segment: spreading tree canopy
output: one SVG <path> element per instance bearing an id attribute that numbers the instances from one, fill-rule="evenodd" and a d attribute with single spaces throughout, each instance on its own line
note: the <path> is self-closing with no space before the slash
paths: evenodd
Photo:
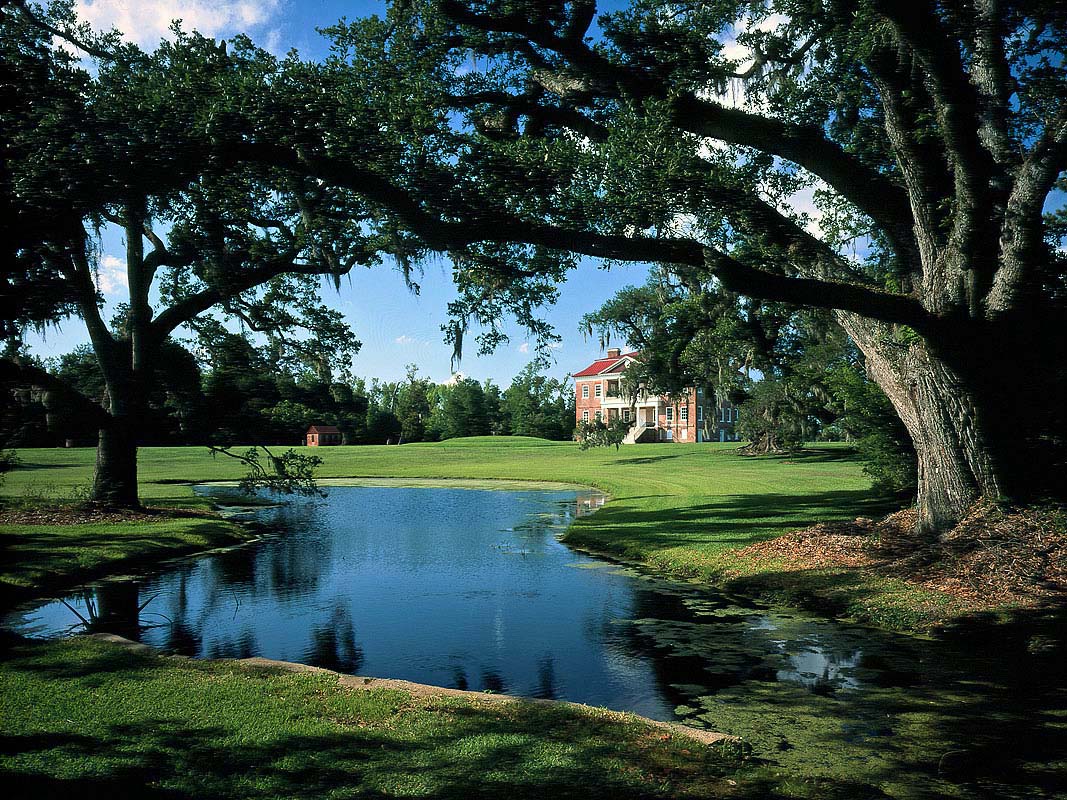
<path id="1" fill-rule="evenodd" d="M 864 353 L 868 367 L 907 427 L 917 450 L 920 524 L 931 532 L 952 525 L 978 496 L 1021 500 L 1064 496 L 1065 398 L 1062 195 L 1053 192 L 1067 164 L 1067 12 L 1059 2 L 837 0 L 697 3 L 635 0 L 627 10 L 598 16 L 594 1 L 410 0 L 392 5 L 389 16 L 333 29 L 337 74 L 373 84 L 392 110 L 381 119 L 398 151 L 388 171 L 368 165 L 345 123 L 325 135 L 294 128 L 291 141 L 275 140 L 275 161 L 373 200 L 424 248 L 450 252 L 455 263 L 477 267 L 464 273 L 457 317 L 480 319 L 548 292 L 578 255 L 663 265 L 684 280 L 714 281 L 743 296 L 831 310 Z M 357 101 L 347 95 L 333 98 L 340 108 Z"/>
<path id="2" fill-rule="evenodd" d="M 180 311 L 148 314 L 141 287 L 168 260 L 189 253 L 193 286 L 179 280 L 173 308 L 203 310 L 299 266 L 296 273 L 337 274 L 383 250 L 408 263 L 431 251 L 449 252 L 461 291 L 452 335 L 459 350 L 467 321 L 490 322 L 506 309 L 547 337 L 535 314 L 579 256 L 661 264 L 683 279 L 714 281 L 743 296 L 831 310 L 865 355 L 869 369 L 907 427 L 917 449 L 920 525 L 933 532 L 951 526 L 979 496 L 1020 500 L 1065 496 L 1065 276 L 1063 195 L 1053 192 L 1067 167 L 1067 11 L 1056 0 L 915 0 L 771 0 L 700 3 L 636 0 L 624 11 L 599 16 L 592 0 L 406 0 L 392 4 L 388 16 L 335 26 L 331 56 L 322 63 L 273 62 L 245 43 L 227 53 L 202 40 L 110 62 L 93 81 L 26 32 L 23 16 L 5 11 L 4 57 L 28 75 L 3 126 L 8 174 L 0 175 L 30 212 L 17 280 L 55 287 L 55 301 L 74 303 L 94 327 L 84 224 L 104 211 L 136 232 L 165 205 L 185 221 L 187 248 L 132 245 L 130 334 L 113 347 L 101 333 L 98 353 L 121 351 L 136 373 L 139 347 L 181 319 Z M 501 334 L 489 324 L 481 342 L 490 347 Z M 256 219 L 232 224 L 252 207 Z"/>
<path id="3" fill-rule="evenodd" d="M 292 58 L 280 61 L 241 37 L 225 44 L 174 28 L 174 36 L 149 55 L 114 34 L 97 35 L 74 19 L 68 3 L 52 3 L 47 11 L 17 2 L 0 4 L 0 58 L 4 104 L 0 111 L 0 142 L 4 151 L 4 201 L 8 203 L 0 291 L 8 340 L 17 340 L 26 324 L 42 325 L 72 314 L 83 319 L 103 383 L 100 392 L 88 393 L 48 372 L 11 345 L 0 363 L 0 378 L 44 389 L 46 401 L 99 433 L 93 500 L 112 506 L 137 506 L 136 449 L 161 372 L 176 366 L 168 354 L 169 336 L 180 329 L 197 334 L 208 344 L 224 330 L 215 313 L 264 338 L 275 365 L 290 367 L 297 360 L 327 381 L 334 365 L 346 366 L 358 346 L 341 315 L 322 301 L 322 277 L 338 282 L 357 265 L 377 264 L 382 246 L 361 197 L 243 153 L 249 130 L 267 131 L 275 121 L 313 112 L 326 127 L 307 92 L 309 67 Z M 100 275 L 99 233 L 105 225 L 119 228 L 126 243 L 122 269 L 129 296 L 113 320 L 104 319 Z M 92 70 L 78 58 L 92 56 Z"/>

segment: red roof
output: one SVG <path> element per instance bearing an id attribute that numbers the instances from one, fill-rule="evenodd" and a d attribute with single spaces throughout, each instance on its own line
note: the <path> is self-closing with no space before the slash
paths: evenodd
<path id="1" fill-rule="evenodd" d="M 326 425 L 313 425 L 308 429 L 307 433 L 326 434 L 340 434 L 339 430 L 336 426 Z"/>
<path id="2" fill-rule="evenodd" d="M 607 357 L 598 359 L 589 366 L 578 372 L 574 373 L 572 377 L 576 378 L 594 376 L 609 371 L 614 372 L 623 370 L 609 370 L 609 368 L 627 358 L 635 358 L 639 356 L 639 351 L 629 352 L 616 357 Z"/>

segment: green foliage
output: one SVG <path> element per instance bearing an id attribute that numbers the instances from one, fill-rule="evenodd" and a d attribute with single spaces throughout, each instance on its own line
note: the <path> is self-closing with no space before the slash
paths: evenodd
<path id="1" fill-rule="evenodd" d="M 6 475 L 10 471 L 16 468 L 20 462 L 17 452 L 12 449 L 0 449 L 0 485 L 2 485 Z"/>
<path id="2" fill-rule="evenodd" d="M 746 400 L 740 405 L 737 429 L 743 439 L 749 442 L 753 453 L 795 452 L 811 437 L 812 431 L 804 415 L 796 413 L 797 403 L 790 393 L 790 386 L 787 382 L 772 378 L 766 378 L 755 383 Z"/>
<path id="3" fill-rule="evenodd" d="M 418 378 L 416 366 L 413 364 L 408 366 L 406 381 L 398 391 L 396 407 L 396 415 L 400 425 L 400 434 L 404 442 L 422 442 L 426 436 L 426 427 L 430 417 L 430 397 L 431 383 L 427 380 Z"/>
<path id="4" fill-rule="evenodd" d="M 433 393 L 434 405 L 427 428 L 433 439 L 447 439 L 460 437 L 488 435 L 499 431 L 494 431 L 497 410 L 492 393 L 488 398 L 485 388 L 474 379 L 462 378 L 451 384 L 436 386 Z"/>
<path id="5" fill-rule="evenodd" d="M 502 394 L 501 412 L 509 430 L 512 435 L 537 437 L 558 440 L 570 439 L 575 427 L 574 395 L 570 381 L 560 381 L 540 374 L 537 361 L 525 367 L 513 380 L 511 384 Z"/>
<path id="6" fill-rule="evenodd" d="M 578 423 L 575 436 L 581 450 L 585 450 L 596 447 L 609 447 L 613 446 L 617 451 L 630 428 L 631 424 L 620 419 L 615 419 L 610 422 L 605 422 L 600 420 L 582 421 Z"/>
<path id="7" fill-rule="evenodd" d="M 275 494 L 294 494 L 306 496 L 319 496 L 323 494 L 315 480 L 314 472 L 323 462 L 321 457 L 305 452 L 298 452 L 291 448 L 276 457 L 267 447 L 253 447 L 239 453 L 227 448 L 210 447 L 211 452 L 236 459 L 246 467 L 246 472 L 239 481 L 239 487 L 244 494 L 253 495 L 262 489 Z"/>
<path id="8" fill-rule="evenodd" d="M 261 412 L 266 418 L 273 429 L 278 430 L 288 439 L 294 442 L 300 440 L 312 424 L 328 424 L 320 412 L 302 403 L 289 400 L 282 400 L 273 406 L 265 409 Z"/>
<path id="9" fill-rule="evenodd" d="M 827 379 L 834 397 L 834 404 L 840 415 L 833 427 L 855 442 L 860 456 L 865 463 L 864 471 L 873 478 L 876 488 L 906 496 L 914 495 L 916 487 L 916 455 L 907 431 L 881 389 L 863 374 L 861 365 L 844 362 L 828 373 Z"/>

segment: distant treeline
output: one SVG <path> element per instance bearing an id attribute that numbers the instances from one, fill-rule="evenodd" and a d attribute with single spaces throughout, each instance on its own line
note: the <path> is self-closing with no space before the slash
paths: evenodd
<path id="1" fill-rule="evenodd" d="M 393 382 L 359 378 L 336 379 L 311 369 L 295 369 L 271 358 L 270 348 L 258 348 L 241 334 L 225 334 L 195 354 L 174 340 L 165 344 L 140 431 L 140 443 L 148 445 L 237 444 L 299 444 L 311 424 L 337 425 L 347 444 L 378 444 L 436 440 L 475 435 L 524 435 L 555 439 L 571 439 L 575 425 L 574 398 L 567 381 L 548 378 L 530 364 L 504 389 L 492 382 L 462 378 L 440 385 L 419 376 L 411 365 L 404 380 Z M 0 447 L 95 445 L 97 432 L 86 427 L 64 403 L 61 396 L 27 386 L 0 391 Z M 40 363 L 52 373 L 105 405 L 108 392 L 90 347 L 81 347 L 59 358 Z"/>

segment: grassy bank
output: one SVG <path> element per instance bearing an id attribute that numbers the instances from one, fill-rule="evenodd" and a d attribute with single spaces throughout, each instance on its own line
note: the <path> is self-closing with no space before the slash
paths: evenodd
<path id="1" fill-rule="evenodd" d="M 0 608 L 31 597 L 54 592 L 123 570 L 155 565 L 162 559 L 242 542 L 248 538 L 248 532 L 238 526 L 220 519 L 189 517 L 176 517 L 160 514 L 157 519 L 150 517 L 117 521 L 38 524 L 0 524 L 3 564 L 0 568 Z"/>
<path id="2" fill-rule="evenodd" d="M 526 703 L 493 704 L 450 698 L 419 698 L 393 690 L 353 690 L 339 687 L 336 675 L 291 674 L 276 670 L 252 670 L 226 662 L 195 662 L 129 652 L 117 646 L 81 639 L 46 645 L 14 644 L 0 664 L 0 703 L 4 724 L 2 769 L 6 797 L 161 798 L 165 797 L 326 798 L 432 797 L 436 798 L 649 797 L 764 796 L 758 781 L 747 781 L 747 789 L 731 786 L 741 762 L 733 745 L 707 746 L 602 712 Z"/>
<path id="3" fill-rule="evenodd" d="M 969 611 L 953 597 L 845 569 L 793 570 L 785 563 L 752 563 L 736 553 L 746 546 L 817 522 L 883 515 L 893 506 L 872 493 L 860 466 L 847 449 L 828 445 L 792 458 L 737 456 L 733 444 L 654 445 L 581 451 L 575 445 L 534 439 L 486 437 L 397 447 L 344 447 L 315 449 L 325 459 L 319 474 L 324 478 L 369 477 L 550 481 L 594 486 L 611 495 L 613 500 L 596 515 L 579 520 L 567 534 L 570 544 L 646 563 L 663 572 L 710 582 L 733 583 L 750 591 L 774 593 L 786 600 L 800 600 L 895 629 L 922 630 Z M 149 502 L 191 501 L 190 482 L 241 478 L 242 466 L 230 459 L 213 457 L 203 448 L 143 448 L 140 461 L 142 496 Z M 0 492 L 11 497 L 30 496 L 44 501 L 82 492 L 91 479 L 92 450 L 54 450 L 21 451 L 22 466 L 10 474 Z"/>

